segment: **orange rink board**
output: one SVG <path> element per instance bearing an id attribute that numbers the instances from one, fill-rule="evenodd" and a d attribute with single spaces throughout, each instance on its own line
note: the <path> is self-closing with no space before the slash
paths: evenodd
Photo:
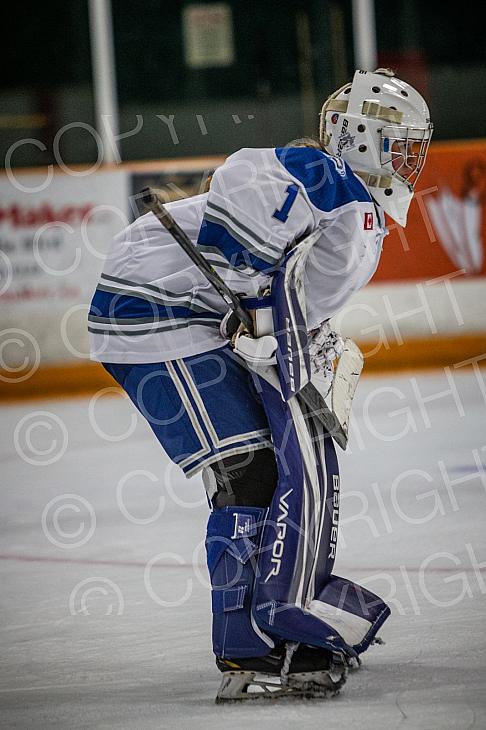
<path id="1" fill-rule="evenodd" d="M 370 283 L 421 281 L 443 276 L 460 277 L 486 276 L 486 141 L 442 143 L 432 144 L 425 168 L 420 177 L 410 209 L 406 229 L 388 219 L 389 234 L 384 241 L 384 248 L 379 267 Z"/>

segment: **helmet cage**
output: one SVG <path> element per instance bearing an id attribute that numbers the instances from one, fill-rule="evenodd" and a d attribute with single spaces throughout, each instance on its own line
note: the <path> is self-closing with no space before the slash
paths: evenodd
<path id="1" fill-rule="evenodd" d="M 381 167 L 397 180 L 405 184 L 413 190 L 423 169 L 431 139 L 433 124 L 428 124 L 427 128 L 417 127 L 408 127 L 386 126 L 381 129 L 380 159 Z"/>

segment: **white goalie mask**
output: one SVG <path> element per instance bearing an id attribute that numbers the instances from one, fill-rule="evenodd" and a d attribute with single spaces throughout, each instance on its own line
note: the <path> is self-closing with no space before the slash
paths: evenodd
<path id="1" fill-rule="evenodd" d="M 411 86 L 388 73 L 356 71 L 352 82 L 340 88 L 324 103 L 321 112 L 319 136 L 321 143 L 329 154 L 342 158 L 365 183 L 376 202 L 400 225 L 405 226 L 409 206 L 413 196 L 413 190 L 424 165 L 433 129 L 427 104 L 421 95 Z"/>

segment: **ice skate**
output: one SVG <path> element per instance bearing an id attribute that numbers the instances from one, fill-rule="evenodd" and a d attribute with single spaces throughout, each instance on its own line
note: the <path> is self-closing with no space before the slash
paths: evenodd
<path id="1" fill-rule="evenodd" d="M 293 652 L 289 661 L 289 654 L 285 646 L 276 649 L 267 655 L 262 657 L 235 659 L 227 659 L 217 658 L 216 662 L 223 675 L 216 699 L 217 703 L 262 699 L 274 700 L 285 697 L 309 699 L 316 698 L 323 698 L 337 694 L 346 681 L 347 671 L 346 663 L 342 655 L 323 649 L 300 644 Z"/>

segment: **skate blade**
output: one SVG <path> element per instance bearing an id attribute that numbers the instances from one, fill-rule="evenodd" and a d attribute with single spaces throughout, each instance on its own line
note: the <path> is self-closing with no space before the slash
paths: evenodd
<path id="1" fill-rule="evenodd" d="M 338 682 L 331 678 L 328 672 L 316 672 L 293 674 L 288 675 L 288 680 L 286 684 L 282 685 L 280 677 L 260 674 L 248 671 L 229 671 L 224 673 L 216 698 L 216 703 L 251 701 L 258 700 L 277 700 L 285 698 L 310 699 L 323 698 L 337 694 L 344 683 L 346 678 L 344 674 L 340 676 Z"/>
<path id="2" fill-rule="evenodd" d="M 337 694 L 346 681 L 347 677 L 347 671 L 344 667 L 338 671 L 334 668 L 326 671 L 319 671 L 291 674 L 288 675 L 287 682 L 289 687 L 304 694 L 304 696 L 324 696 Z"/>

